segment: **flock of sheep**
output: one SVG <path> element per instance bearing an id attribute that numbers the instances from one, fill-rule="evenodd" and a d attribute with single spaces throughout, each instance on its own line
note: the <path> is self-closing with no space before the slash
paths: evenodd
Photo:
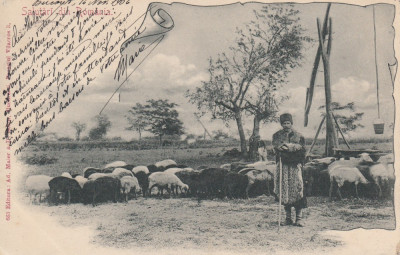
<path id="1" fill-rule="evenodd" d="M 67 203 L 75 203 L 94 204 L 109 201 L 127 201 L 141 193 L 143 197 L 151 196 L 157 187 L 157 194 L 163 196 L 164 189 L 171 195 L 195 196 L 199 199 L 219 197 L 238 198 L 248 198 L 250 193 L 260 195 L 265 192 L 268 196 L 272 194 L 274 176 L 277 168 L 275 162 L 265 161 L 260 161 L 253 163 L 236 162 L 222 165 L 216 168 L 200 167 L 196 170 L 184 165 L 179 165 L 171 159 L 167 159 L 148 166 L 134 166 L 121 161 L 115 161 L 100 168 L 88 167 L 83 170 L 82 175 L 75 175 L 65 172 L 60 176 L 54 177 L 43 175 L 31 175 L 26 180 L 25 187 L 32 201 L 39 196 L 39 203 L 45 197 L 50 204 Z M 359 158 L 352 158 L 348 160 L 337 160 L 331 157 L 313 160 L 305 164 L 303 169 L 304 187 L 307 196 L 320 195 L 327 195 L 332 196 L 333 189 L 337 186 L 337 193 L 340 198 L 342 197 L 340 190 L 346 183 L 354 183 L 357 197 L 359 183 L 363 184 L 377 196 L 391 195 L 393 191 L 394 181 L 393 154 L 384 155 L 375 163 L 368 154 L 362 153 Z"/>

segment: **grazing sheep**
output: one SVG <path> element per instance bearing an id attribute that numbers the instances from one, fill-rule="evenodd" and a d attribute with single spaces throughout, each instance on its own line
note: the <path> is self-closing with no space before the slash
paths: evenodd
<path id="1" fill-rule="evenodd" d="M 263 170 L 261 171 L 267 170 L 272 173 L 275 171 L 276 167 L 276 163 L 271 161 L 272 162 L 266 161 L 259 161 L 254 163 L 248 164 L 245 166 L 248 168 L 253 168 L 257 170 Z"/>
<path id="2" fill-rule="evenodd" d="M 230 172 L 225 175 L 224 180 L 224 185 L 223 183 L 224 191 L 226 196 L 231 199 L 233 198 L 237 199 L 238 198 L 246 198 L 247 196 L 246 192 L 247 190 L 246 189 L 248 185 L 248 176 L 233 172 Z"/>
<path id="3" fill-rule="evenodd" d="M 329 172 L 328 169 L 327 169 L 320 171 L 318 177 L 316 184 L 317 184 L 316 186 L 317 194 L 324 196 L 329 196 L 330 178 Z"/>
<path id="4" fill-rule="evenodd" d="M 82 189 L 78 182 L 74 179 L 62 176 L 58 176 L 50 180 L 48 184 L 50 188 L 50 198 L 49 202 L 52 204 L 57 204 L 60 202 L 68 203 L 68 204 L 72 202 L 72 203 L 79 202 L 81 199 L 81 195 Z M 68 199 L 67 197 L 68 194 Z"/>
<path id="5" fill-rule="evenodd" d="M 254 168 L 250 168 L 252 167 L 248 168 L 244 168 L 242 169 L 237 173 L 244 175 L 253 170 L 257 170 Z"/>
<path id="6" fill-rule="evenodd" d="M 83 204 L 87 204 L 91 202 L 94 207 L 97 202 L 106 202 L 111 200 L 115 203 L 117 202 L 121 189 L 121 183 L 119 179 L 108 176 L 104 176 L 98 178 L 94 180 L 88 180 L 84 185 L 82 190 L 83 196 Z"/>
<path id="7" fill-rule="evenodd" d="M 94 180 L 101 177 L 111 177 L 115 178 L 117 176 L 115 176 L 111 173 L 95 173 L 91 174 L 88 178 L 88 180 Z"/>
<path id="8" fill-rule="evenodd" d="M 167 169 L 163 172 L 170 173 L 171 173 L 175 174 L 182 171 L 194 171 L 194 169 L 188 167 L 184 168 L 178 168 L 175 167 Z"/>
<path id="9" fill-rule="evenodd" d="M 335 157 L 324 157 L 326 158 L 313 159 L 312 162 L 319 164 L 323 164 L 328 165 L 332 163 L 336 160 Z"/>
<path id="10" fill-rule="evenodd" d="M 175 174 L 182 182 L 188 185 L 189 189 L 187 193 L 188 194 L 192 195 L 192 196 L 197 194 L 197 192 L 199 184 L 199 171 L 180 171 Z"/>
<path id="11" fill-rule="evenodd" d="M 71 174 L 67 172 L 63 172 L 61 175 L 61 176 L 69 178 L 72 178 Z"/>
<path id="12" fill-rule="evenodd" d="M 33 200 L 34 199 L 35 200 L 37 195 L 39 195 L 39 203 L 40 203 L 42 199 L 42 194 L 46 197 L 49 195 L 50 191 L 49 182 L 52 178 L 52 177 L 45 175 L 32 175 L 27 178 L 25 183 L 25 187 L 29 194 L 30 200 L 32 202 L 33 202 L 32 197 L 33 194 L 34 196 Z"/>
<path id="13" fill-rule="evenodd" d="M 91 174 L 96 173 L 102 173 L 103 171 L 102 169 L 98 168 L 90 167 L 88 167 L 83 170 L 83 174 L 84 178 L 88 178 Z"/>
<path id="14" fill-rule="evenodd" d="M 367 184 L 369 183 L 367 180 L 356 167 L 344 166 L 340 167 L 338 167 L 331 169 L 327 170 L 329 171 L 330 179 L 330 185 L 329 196 L 331 200 L 331 197 L 334 184 L 335 180 L 338 186 L 337 192 L 339 196 L 340 199 L 342 199 L 341 192 L 340 194 L 340 189 L 344 184 L 345 182 L 354 183 L 355 185 L 356 195 L 358 198 L 358 192 L 357 187 L 359 183 Z"/>
<path id="15" fill-rule="evenodd" d="M 354 158 L 347 160 L 339 160 L 335 161 L 328 166 L 328 170 L 330 171 L 337 167 L 347 166 L 348 167 L 356 167 L 359 165 L 369 165 L 374 164 L 373 160 L 371 158 L 368 153 L 361 153 L 360 156 L 360 158 Z"/>
<path id="16" fill-rule="evenodd" d="M 111 173 L 115 176 L 120 179 L 125 176 L 132 176 L 133 178 L 133 173 L 130 171 L 123 168 L 115 168 L 113 172 Z"/>
<path id="17" fill-rule="evenodd" d="M 329 158 L 316 159 L 310 162 L 307 162 L 303 167 L 303 177 L 304 189 L 307 196 L 318 195 L 319 188 L 318 185 L 318 181 L 321 170 L 322 171 L 328 168 L 329 164 L 330 164 L 336 159 L 332 157 L 327 157 Z"/>
<path id="18" fill-rule="evenodd" d="M 122 168 L 128 165 L 126 162 L 122 161 L 115 161 L 113 162 L 112 162 L 104 166 L 104 169 L 111 168 Z"/>
<path id="19" fill-rule="evenodd" d="M 391 153 L 380 157 L 377 162 L 381 163 L 392 164 L 394 163 L 394 155 L 395 154 Z"/>
<path id="20" fill-rule="evenodd" d="M 198 197 L 200 200 L 200 196 L 205 196 L 210 198 L 219 196 L 220 198 L 224 197 L 224 189 L 223 187 L 225 175 L 229 172 L 225 169 L 219 168 L 208 168 L 201 170 L 199 176 L 199 180 Z"/>
<path id="21" fill-rule="evenodd" d="M 145 197 L 149 187 L 149 181 L 148 177 L 149 175 L 142 171 L 139 171 L 133 175 L 137 178 L 139 184 L 142 191 L 143 197 Z"/>
<path id="22" fill-rule="evenodd" d="M 77 181 L 81 188 L 83 188 L 84 184 L 88 181 L 88 179 L 83 177 L 83 176 L 78 175 L 78 177 L 77 175 L 74 179 Z"/>
<path id="23" fill-rule="evenodd" d="M 134 196 L 135 199 L 136 197 L 136 193 L 140 191 L 140 187 L 137 178 L 132 176 L 124 176 L 120 179 L 121 183 L 121 195 L 123 195 L 126 203 L 128 200 L 128 194 L 132 192 Z"/>
<path id="24" fill-rule="evenodd" d="M 203 165 L 201 166 L 200 166 L 196 169 L 199 171 L 210 167 Z M 229 168 L 228 171 L 230 170 Z"/>
<path id="25" fill-rule="evenodd" d="M 229 163 L 225 163 L 227 164 L 223 164 L 218 168 L 222 168 L 225 169 L 229 171 L 231 170 L 231 164 Z"/>
<path id="26" fill-rule="evenodd" d="M 147 166 L 138 166 L 134 167 L 131 171 L 135 174 L 136 174 L 141 171 L 145 173 L 145 174 L 149 174 L 150 172 Z"/>
<path id="27" fill-rule="evenodd" d="M 157 168 L 164 167 L 162 168 L 166 169 L 170 166 L 172 166 L 176 167 L 177 165 L 177 164 L 174 160 L 168 159 L 164 160 L 154 163 L 156 164 L 154 164 Z"/>
<path id="28" fill-rule="evenodd" d="M 238 172 L 244 168 L 247 168 L 247 165 L 252 163 L 250 162 L 233 162 L 231 163 L 231 167 L 230 171 L 237 172 Z"/>
<path id="29" fill-rule="evenodd" d="M 394 187 L 394 182 L 395 178 L 394 173 L 394 169 L 393 164 L 390 164 L 384 161 L 387 159 L 381 161 L 382 163 L 377 164 L 370 167 L 369 172 L 374 182 L 378 188 L 378 197 L 382 197 L 382 186 L 386 192 L 385 193 L 389 195 L 392 194 L 392 190 Z"/>
<path id="30" fill-rule="evenodd" d="M 161 166 L 159 167 L 155 166 L 157 165 L 151 164 L 153 165 L 148 165 L 147 167 L 150 173 L 159 172 L 163 172 L 166 168 Z"/>
<path id="31" fill-rule="evenodd" d="M 253 170 L 246 173 L 246 175 L 248 178 L 248 183 L 245 191 L 246 193 L 246 197 L 248 198 L 250 188 L 253 186 L 256 181 L 260 181 L 266 184 L 268 195 L 271 194 L 270 189 L 270 184 L 273 183 L 273 177 L 274 175 L 272 171 L 272 173 L 268 170 Z"/>
<path id="32" fill-rule="evenodd" d="M 169 193 L 170 193 L 171 188 L 178 187 L 186 191 L 187 191 L 189 187 L 180 180 L 175 174 L 162 172 L 158 172 L 150 174 L 149 179 L 149 195 L 151 195 L 151 190 L 155 187 L 159 188 L 162 192 L 165 187 Z"/>

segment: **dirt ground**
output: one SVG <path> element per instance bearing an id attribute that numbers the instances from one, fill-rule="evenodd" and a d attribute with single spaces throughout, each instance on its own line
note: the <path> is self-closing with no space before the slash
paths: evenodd
<path id="1" fill-rule="evenodd" d="M 64 227 L 87 226 L 95 229 L 94 237 L 89 241 L 94 245 L 122 248 L 181 249 L 201 250 L 208 249 L 220 249 L 231 252 L 255 253 L 285 251 L 306 253 L 318 250 L 322 252 L 329 252 L 342 245 L 342 242 L 320 235 L 321 231 L 328 230 L 349 230 L 357 228 L 372 228 L 395 229 L 395 220 L 393 207 L 390 202 L 380 202 L 362 199 L 345 199 L 341 201 L 329 202 L 327 198 L 315 197 L 308 198 L 309 207 L 304 212 L 306 227 L 284 226 L 277 230 L 277 204 L 272 197 L 262 196 L 247 200 L 204 200 L 199 203 L 196 199 L 186 198 L 144 198 L 140 197 L 136 200 L 131 200 L 127 203 L 108 203 L 95 206 L 79 204 L 52 206 L 45 204 L 32 206 L 55 218 Z"/>
<path id="2" fill-rule="evenodd" d="M 215 166 L 229 162 L 227 158 L 219 157 L 225 151 L 220 148 L 205 149 L 169 150 L 161 152 L 155 150 L 143 151 L 108 151 L 104 150 L 82 151 L 38 151 L 32 150 L 25 152 L 22 158 L 44 155 L 59 158 L 55 164 L 21 166 L 25 171 L 19 180 L 15 180 L 21 188 L 21 202 L 32 212 L 39 212 L 39 215 L 50 215 L 52 220 L 74 233 L 75 229 L 86 228 L 90 229 L 90 235 L 85 236 L 85 241 L 94 247 L 124 251 L 131 255 L 134 250 L 137 255 L 151 250 L 150 254 L 183 254 L 187 252 L 193 254 L 217 254 L 224 253 L 247 254 L 292 254 L 333 253 L 348 246 L 340 239 L 325 235 L 329 230 L 378 229 L 395 230 L 395 215 L 392 201 L 386 200 L 346 198 L 341 201 L 331 201 L 326 197 L 308 197 L 308 208 L 304 210 L 305 227 L 283 226 L 278 232 L 277 220 L 278 203 L 271 197 L 262 196 L 245 200 L 230 200 L 226 199 L 204 200 L 199 203 L 195 198 L 139 198 L 125 203 L 107 203 L 96 206 L 78 204 L 50 206 L 46 203 L 30 205 L 29 200 L 23 187 L 26 176 L 34 174 L 46 174 L 55 177 L 63 172 L 80 173 L 87 166 L 99 167 L 115 160 L 121 160 L 138 165 L 154 163 L 158 159 L 173 158 L 178 162 L 195 168 L 201 165 Z M 371 241 L 379 242 L 377 234 L 373 231 Z M 351 231 L 346 231 L 353 235 L 349 240 L 356 240 L 357 236 Z M 364 240 L 354 246 L 362 247 L 366 244 Z M 378 234 L 382 238 L 386 238 L 386 232 Z M 351 254 L 368 254 L 362 251 L 361 253 L 354 252 Z M 370 254 L 389 254 L 380 252 Z M 282 209 L 282 220 L 285 214 Z"/>

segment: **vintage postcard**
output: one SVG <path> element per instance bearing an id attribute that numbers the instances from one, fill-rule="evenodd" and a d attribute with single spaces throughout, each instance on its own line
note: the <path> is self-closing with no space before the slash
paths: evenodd
<path id="1" fill-rule="evenodd" d="M 1 101 L 0 180 L 0 254 L 322 254 L 400 254 L 399 215 L 399 80 L 396 76 L 399 56 L 399 0 L 315 2 L 309 1 L 211 1 L 187 0 L 178 2 L 139 0 L 2 0 L 0 24 Z"/>

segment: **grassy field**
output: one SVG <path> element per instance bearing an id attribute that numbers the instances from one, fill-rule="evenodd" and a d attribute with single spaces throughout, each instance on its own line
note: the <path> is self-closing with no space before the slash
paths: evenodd
<path id="1" fill-rule="evenodd" d="M 304 214 L 306 226 L 302 228 L 289 226 L 282 227 L 277 235 L 277 204 L 274 199 L 265 195 L 248 200 L 234 200 L 222 199 L 198 201 L 191 198 L 140 198 L 124 203 L 107 203 L 96 206 L 77 204 L 54 206 L 43 204 L 29 205 L 28 197 L 22 196 L 25 204 L 55 218 L 65 227 L 88 226 L 95 230 L 90 242 L 95 245 L 125 249 L 143 248 L 164 249 L 224 250 L 228 252 L 261 253 L 265 252 L 272 253 L 283 251 L 301 252 L 305 253 L 314 251 L 329 252 L 343 246 L 342 242 L 323 236 L 321 231 L 330 230 L 349 230 L 357 228 L 369 229 L 374 228 L 395 229 L 395 216 L 392 201 L 382 201 L 367 199 L 348 198 L 341 201 L 329 201 L 327 197 L 308 197 L 308 207 Z M 99 167 L 116 160 L 122 160 L 135 165 L 147 165 L 162 159 L 170 158 L 194 168 L 204 165 L 212 167 L 237 160 L 221 156 L 229 147 L 132 151 L 113 149 L 69 150 L 56 150 L 40 151 L 33 147 L 24 151 L 20 158 L 21 163 L 33 158 L 57 159 L 55 163 L 40 165 L 26 165 L 25 175 L 42 174 L 56 176 L 65 171 L 73 173 L 81 173 L 84 168 L 90 166 Z M 391 151 L 391 143 L 378 144 L 380 150 Z M 371 148 L 369 144 L 362 144 L 357 148 Z M 23 187 L 24 178 L 21 178 L 21 194 L 24 194 Z"/>

